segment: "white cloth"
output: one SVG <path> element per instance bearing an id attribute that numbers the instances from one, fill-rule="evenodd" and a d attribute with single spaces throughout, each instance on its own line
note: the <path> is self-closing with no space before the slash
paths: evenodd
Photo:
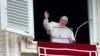
<path id="1" fill-rule="evenodd" d="M 75 41 L 75 40 L 72 30 L 71 31 L 68 27 L 64 26 L 62 27 L 58 24 L 60 23 L 54 22 L 49 22 L 48 19 L 44 19 L 43 24 L 48 33 L 49 34 L 50 34 L 51 38 L 51 42 L 55 42 L 64 43 L 71 43 L 69 41 L 69 37 L 72 38 L 73 41 Z M 50 32 L 48 32 L 48 31 L 49 31 Z"/>

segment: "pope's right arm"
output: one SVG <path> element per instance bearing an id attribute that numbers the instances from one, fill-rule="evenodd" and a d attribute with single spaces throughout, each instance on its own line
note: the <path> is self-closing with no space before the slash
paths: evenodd
<path id="1" fill-rule="evenodd" d="M 50 25 L 49 20 L 49 14 L 47 10 L 46 12 L 45 10 L 44 15 L 43 25 L 49 35 L 51 31 L 50 27 L 49 23 Z"/>
<path id="2" fill-rule="evenodd" d="M 49 30 L 50 28 L 49 24 L 49 20 L 48 19 L 44 19 L 43 21 L 43 25 L 46 30 Z"/>

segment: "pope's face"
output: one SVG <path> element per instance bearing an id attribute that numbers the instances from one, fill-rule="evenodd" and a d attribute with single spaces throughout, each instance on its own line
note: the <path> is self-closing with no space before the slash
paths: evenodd
<path id="1" fill-rule="evenodd" d="M 68 18 L 66 16 L 62 16 L 60 19 L 59 24 L 60 22 L 60 26 L 64 26 L 67 25 L 68 21 Z"/>

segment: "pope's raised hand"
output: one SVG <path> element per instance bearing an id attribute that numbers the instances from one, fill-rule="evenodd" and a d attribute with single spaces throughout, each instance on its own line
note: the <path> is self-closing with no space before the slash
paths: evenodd
<path id="1" fill-rule="evenodd" d="M 49 12 L 48 11 L 44 11 L 44 18 L 47 19 L 49 18 Z"/>

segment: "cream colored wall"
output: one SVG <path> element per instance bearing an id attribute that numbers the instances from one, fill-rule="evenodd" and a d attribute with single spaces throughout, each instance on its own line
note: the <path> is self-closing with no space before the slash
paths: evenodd
<path id="1" fill-rule="evenodd" d="M 5 43 L 6 41 L 5 38 L 6 40 L 5 35 L 6 37 L 5 31 L 1 31 L 0 29 L 0 56 L 6 56 L 6 43 Z M 1 26 L 0 24 L 0 28 L 1 30 Z M 1 20 L 0 23 L 1 25 Z"/>
<path id="2" fill-rule="evenodd" d="M 7 43 L 6 41 L 7 47 L 7 53 L 8 55 L 6 56 L 26 56 L 24 55 L 29 56 L 31 56 L 35 55 L 36 56 L 37 52 L 37 47 L 36 49 L 37 46 L 33 44 L 30 44 L 28 49 L 27 47 L 27 40 L 26 42 L 27 38 L 26 36 L 22 36 L 14 33 L 6 32 L 6 37 Z"/>
<path id="3" fill-rule="evenodd" d="M 98 9 L 97 7 L 98 11 L 98 17 L 97 22 L 98 28 L 98 32 L 99 38 L 98 36 L 99 44 L 97 47 L 98 52 L 98 56 L 100 56 L 100 0 L 98 0 Z"/>
<path id="4" fill-rule="evenodd" d="M 98 37 L 99 41 L 99 45 L 100 43 L 100 0 L 98 0 L 98 29 L 99 39 Z"/>
<path id="5" fill-rule="evenodd" d="M 22 54 L 22 56 L 36 56 L 38 55 L 28 54 Z"/>
<path id="6" fill-rule="evenodd" d="M 16 34 L 11 33 L 7 32 L 6 33 L 6 44 L 7 52 L 7 56 L 20 56 L 20 52 L 19 51 L 20 47 L 19 46 L 18 35 Z"/>

